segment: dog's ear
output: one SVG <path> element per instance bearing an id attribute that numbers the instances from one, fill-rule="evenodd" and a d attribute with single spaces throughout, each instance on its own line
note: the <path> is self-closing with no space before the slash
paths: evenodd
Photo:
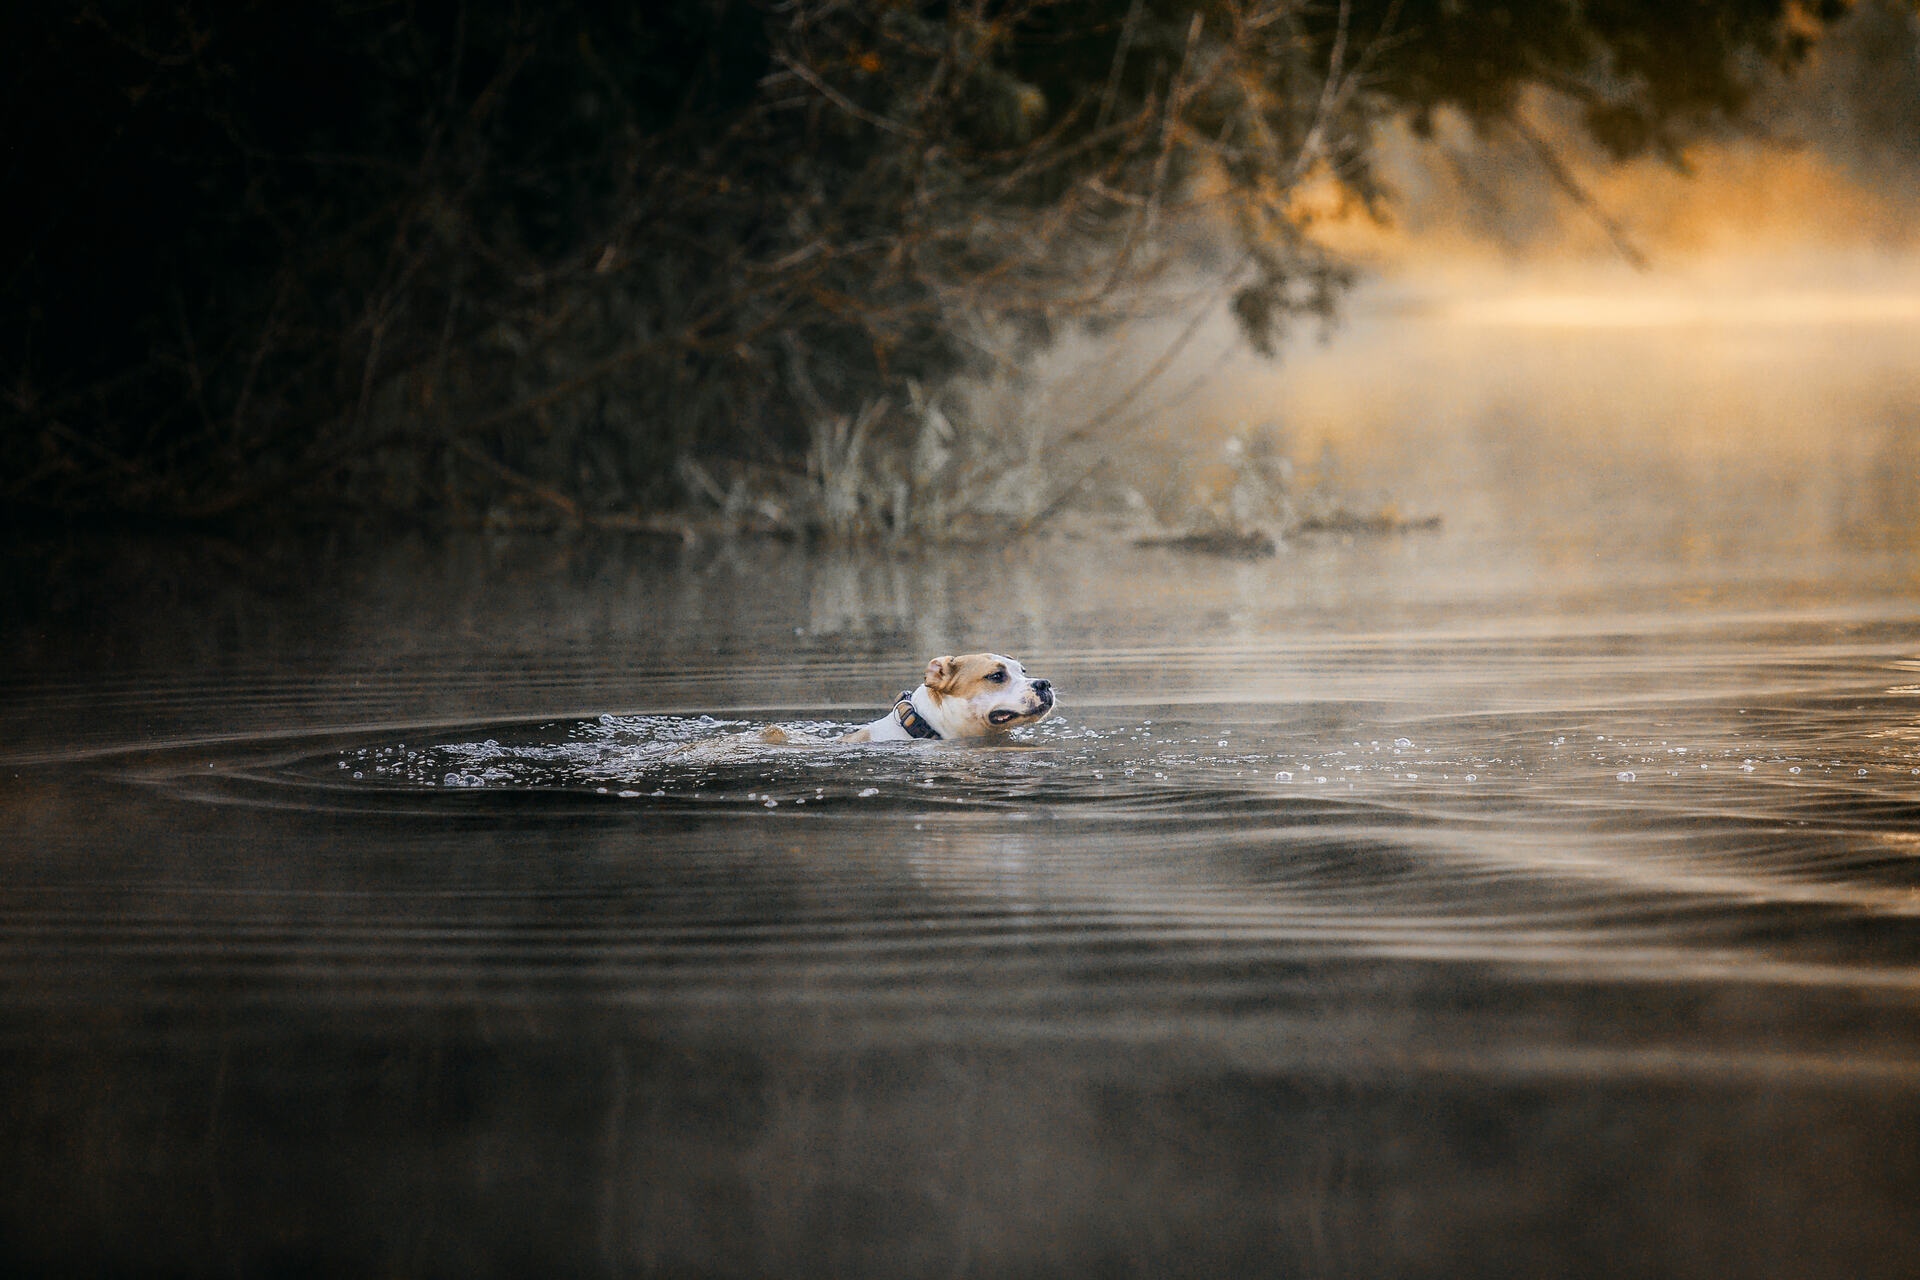
<path id="1" fill-rule="evenodd" d="M 930 692 L 940 694 L 950 693 L 958 673 L 958 661 L 951 655 L 933 658 L 929 663 L 924 674 L 923 682 Z"/>

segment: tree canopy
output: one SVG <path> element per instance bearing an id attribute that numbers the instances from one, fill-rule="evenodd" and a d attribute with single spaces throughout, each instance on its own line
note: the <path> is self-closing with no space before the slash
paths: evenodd
<path id="1" fill-rule="evenodd" d="M 297 503 L 475 514 L 509 494 L 578 514 L 672 502 L 693 458 L 803 470 L 810 450 L 903 436 L 949 378 L 1007 361 L 1068 325 L 1113 320 L 1176 266 L 1219 281 L 1250 341 L 1269 350 L 1290 316 L 1332 309 L 1349 273 L 1304 233 L 1295 197 L 1312 182 L 1378 209 L 1388 198 L 1368 171 L 1370 132 L 1382 118 L 1456 111 L 1485 128 L 1512 118 L 1523 89 L 1541 85 L 1579 101 L 1590 135 L 1616 156 L 1663 153 L 1738 118 L 1760 68 L 1791 64 L 1842 7 L 1781 0 L 951 0 L 656 0 L 626 7 L 568 0 L 535 5 L 434 0 L 174 1 L 15 5 L 0 25 L 11 147 L 0 155 L 18 219 L 4 268 L 6 424 L 0 439 L 0 498 L 17 507 L 200 518 Z"/>

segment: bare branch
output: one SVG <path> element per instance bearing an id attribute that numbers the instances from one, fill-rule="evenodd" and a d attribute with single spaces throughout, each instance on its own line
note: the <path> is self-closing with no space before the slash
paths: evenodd
<path id="1" fill-rule="evenodd" d="M 875 114 L 860 106 L 830 84 L 810 67 L 793 56 L 783 52 L 776 55 L 777 60 L 850 115 L 883 130 L 913 139 L 921 139 L 926 136 L 922 131 L 905 126 Z"/>
<path id="2" fill-rule="evenodd" d="M 1552 181 L 1602 228 L 1617 252 L 1637 271 L 1650 270 L 1651 263 L 1644 253 L 1632 242 L 1625 229 L 1582 185 L 1545 139 L 1517 116 L 1507 122 L 1510 129 L 1528 146 Z"/>

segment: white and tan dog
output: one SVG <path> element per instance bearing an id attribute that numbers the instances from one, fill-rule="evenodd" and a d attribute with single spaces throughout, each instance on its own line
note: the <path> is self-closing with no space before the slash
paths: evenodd
<path id="1" fill-rule="evenodd" d="M 977 653 L 933 658 L 927 666 L 921 687 L 901 693 L 889 714 L 839 739 L 848 743 L 905 741 L 916 739 L 960 739 L 998 736 L 1019 725 L 1037 723 L 1051 714 L 1057 704 L 1050 680 L 1029 678 L 1020 662 L 999 654 Z"/>

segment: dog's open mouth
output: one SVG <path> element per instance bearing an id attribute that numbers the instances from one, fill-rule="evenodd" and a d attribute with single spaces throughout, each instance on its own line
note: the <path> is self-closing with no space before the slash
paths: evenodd
<path id="1" fill-rule="evenodd" d="M 1043 715 L 1053 707 L 1054 699 L 1050 696 L 1044 696 L 1037 706 L 1024 710 L 1016 710 L 1004 708 L 994 710 L 988 714 L 988 722 L 995 726 L 1004 725 L 1018 719 Z"/>

